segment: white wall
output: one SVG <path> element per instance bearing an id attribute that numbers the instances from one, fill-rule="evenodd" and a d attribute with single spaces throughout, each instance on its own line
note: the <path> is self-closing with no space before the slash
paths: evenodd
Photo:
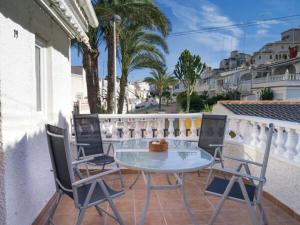
<path id="1" fill-rule="evenodd" d="M 71 111 L 71 76 L 69 57 L 69 51 L 70 41 L 67 36 L 50 17 L 31 0 L 0 0 L 0 49 L 1 103 L 3 147 L 5 166 L 2 172 L 0 164 L 0 177 L 4 175 L 5 183 L 4 188 L 1 192 L 5 199 L 0 200 L 1 206 L 6 205 L 6 210 L 0 207 L 0 224 L 9 225 L 28 225 L 33 222 L 55 191 L 53 177 L 50 171 L 51 165 L 43 126 L 47 122 L 57 122 L 61 125 L 65 124 L 65 118 L 68 118 Z M 44 79 L 45 81 L 43 102 L 44 108 L 42 113 L 36 111 L 35 76 L 35 33 L 46 41 L 46 61 L 47 67 Z M 18 37 L 14 38 L 14 30 L 18 31 Z M 3 219 L 6 213 L 6 221 Z"/>

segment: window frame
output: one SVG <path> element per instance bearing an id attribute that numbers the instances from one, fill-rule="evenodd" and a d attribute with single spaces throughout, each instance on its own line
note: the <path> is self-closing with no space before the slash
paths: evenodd
<path id="1" fill-rule="evenodd" d="M 35 73 L 34 78 L 35 82 L 34 83 L 35 86 L 34 91 L 35 89 L 34 96 L 34 102 L 35 102 L 34 106 L 34 110 L 39 114 L 44 115 L 46 111 L 46 102 L 45 104 L 46 98 L 46 67 L 47 69 L 46 60 L 46 42 L 42 39 L 36 35 L 35 38 L 35 46 L 34 51 L 35 59 Z M 40 65 L 39 68 L 40 72 L 39 77 L 40 75 L 40 107 L 38 107 L 38 101 L 37 82 L 37 70 L 36 72 L 37 66 L 36 52 L 37 47 L 40 51 L 40 57 L 39 61 Z"/>

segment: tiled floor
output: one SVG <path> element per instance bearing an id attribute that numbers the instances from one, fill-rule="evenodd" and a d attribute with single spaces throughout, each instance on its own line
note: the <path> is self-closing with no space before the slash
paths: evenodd
<path id="1" fill-rule="evenodd" d="M 145 225 L 191 225 L 192 223 L 184 208 L 178 190 L 162 190 L 153 192 L 149 209 L 147 215 Z M 208 221 L 219 199 L 220 198 L 209 195 L 204 195 L 203 191 L 206 177 L 205 172 L 200 178 L 195 174 L 188 174 L 186 180 L 187 184 L 186 188 L 186 192 L 189 204 L 200 224 L 207 224 Z M 121 197 L 115 199 L 115 203 L 126 225 L 134 225 L 138 224 L 144 204 L 145 198 L 145 188 L 142 177 L 134 187 L 133 190 L 129 190 L 128 186 L 136 176 L 132 174 L 125 174 L 124 176 L 126 187 L 126 193 Z M 220 214 L 217 219 L 216 225 L 251 225 L 245 204 L 227 200 Z M 64 197 L 56 212 L 54 221 L 56 225 L 74 225 L 78 214 L 78 210 L 74 206 L 72 200 L 67 197 Z M 264 199 L 264 205 L 269 222 L 269 225 L 300 225 L 300 224 L 294 220 L 266 199 Z M 113 225 L 117 223 L 107 216 L 99 216 L 94 208 L 87 210 L 83 224 L 86 225 Z M 155 174 L 152 176 L 155 183 L 166 183 L 165 176 Z M 109 210 L 106 203 L 100 206 Z M 114 180 L 113 186 L 117 185 Z"/>

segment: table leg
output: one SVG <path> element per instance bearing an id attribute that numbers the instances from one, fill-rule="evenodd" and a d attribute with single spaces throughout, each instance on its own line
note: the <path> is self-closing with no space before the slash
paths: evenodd
<path id="1" fill-rule="evenodd" d="M 148 211 L 150 201 L 151 197 L 151 178 L 150 173 L 146 173 L 142 171 L 142 174 L 145 180 L 147 190 L 146 199 L 143 212 L 140 220 L 139 225 L 143 225 L 145 221 L 147 211 Z"/>
<path id="2" fill-rule="evenodd" d="M 198 224 L 197 220 L 193 214 L 188 204 L 185 194 L 185 177 L 183 172 L 182 174 L 178 176 L 181 177 L 181 187 L 179 188 L 180 192 L 184 205 L 185 208 L 191 218 L 193 224 L 195 225 L 199 225 L 199 222 Z"/>

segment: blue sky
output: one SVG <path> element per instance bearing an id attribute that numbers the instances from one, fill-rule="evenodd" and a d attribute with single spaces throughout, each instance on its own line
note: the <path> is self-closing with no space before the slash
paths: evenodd
<path id="1" fill-rule="evenodd" d="M 180 32 L 184 31 L 202 29 L 206 27 L 216 27 L 225 26 L 247 22 L 267 19 L 277 17 L 300 14 L 300 0 L 201 0 L 157 0 L 156 2 L 168 17 L 172 24 L 172 32 Z M 167 39 L 170 51 L 170 53 L 166 56 L 168 69 L 172 72 L 180 54 L 184 49 L 188 49 L 194 54 L 198 54 L 207 65 L 214 68 L 218 67 L 220 59 L 227 58 L 231 50 L 237 50 L 250 54 L 256 51 L 266 43 L 280 39 L 280 33 L 288 28 L 300 26 L 300 16 L 295 19 L 286 21 L 278 20 L 273 20 L 263 23 L 259 23 L 255 26 L 247 27 L 234 27 L 229 29 L 178 36 L 174 36 L 170 35 Z M 103 78 L 106 74 L 107 52 L 103 43 L 100 49 L 99 66 L 99 76 Z M 149 70 L 138 70 L 132 72 L 129 76 L 129 80 L 140 80 L 149 75 Z M 77 50 L 72 49 L 72 65 L 82 65 L 82 58 L 77 54 Z M 118 64 L 118 74 L 120 74 L 120 69 Z"/>

